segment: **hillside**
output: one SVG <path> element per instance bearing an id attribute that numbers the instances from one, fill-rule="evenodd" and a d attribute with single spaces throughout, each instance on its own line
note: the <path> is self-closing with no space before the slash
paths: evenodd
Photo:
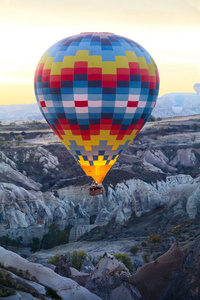
<path id="1" fill-rule="evenodd" d="M 0 170 L 1 192 L 1 208 L 4 212 L 1 216 L 2 223 L 0 232 L 1 236 L 9 234 L 12 239 L 21 238 L 21 243 L 30 243 L 33 237 L 37 237 L 41 240 L 52 222 L 58 223 L 61 229 L 68 228 L 70 241 L 75 241 L 86 233 L 85 239 L 100 239 L 104 236 L 128 237 L 132 235 L 147 236 L 155 232 L 167 232 L 184 220 L 196 219 L 199 213 L 198 202 L 200 162 L 200 116 L 175 119 L 165 119 L 158 122 L 147 123 L 145 127 L 139 135 L 120 157 L 115 165 L 104 180 L 104 195 L 94 198 L 89 196 L 88 190 L 92 180 L 86 176 L 74 159 L 66 149 L 49 130 L 43 129 L 44 123 L 32 123 L 27 129 L 27 124 L 21 124 L 14 128 L 9 125 L 1 126 L 1 163 Z M 151 213 L 155 216 L 154 222 L 151 221 Z M 110 227 L 106 228 L 106 234 L 104 227 L 110 222 Z M 34 129 L 33 125 L 37 125 L 39 129 Z M 123 230 L 119 230 L 120 226 L 124 226 Z M 162 218 L 163 213 L 167 216 Z"/>
<path id="2" fill-rule="evenodd" d="M 200 211 L 199 207 L 200 191 L 200 115 L 195 116 L 175 117 L 147 123 L 141 132 L 129 147 L 125 150 L 104 180 L 104 194 L 96 197 L 89 196 L 89 188 L 92 180 L 87 177 L 71 155 L 50 130 L 44 122 L 25 122 L 1 124 L 0 129 L 0 245 L 15 251 L 35 262 L 44 263 L 55 254 L 72 253 L 74 249 L 86 251 L 95 261 L 105 252 L 129 254 L 135 271 L 145 263 L 151 262 L 159 255 L 168 250 L 175 240 L 179 241 L 181 247 L 185 247 L 200 234 Z M 31 256 L 30 248 L 33 252 L 40 250 Z"/>

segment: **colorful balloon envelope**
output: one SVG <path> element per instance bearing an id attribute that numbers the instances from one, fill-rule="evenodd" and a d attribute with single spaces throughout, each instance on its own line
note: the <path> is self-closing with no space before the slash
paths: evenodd
<path id="1" fill-rule="evenodd" d="M 195 91 L 197 94 L 197 96 L 200 92 L 200 83 L 195 83 L 193 87 Z"/>
<path id="2" fill-rule="evenodd" d="M 183 94 L 176 94 L 174 98 L 175 103 L 180 105 L 184 105 L 183 104 L 185 100 L 185 98 Z"/>
<path id="3" fill-rule="evenodd" d="M 175 103 L 172 107 L 173 112 L 176 114 L 178 114 L 182 111 L 183 107 L 181 104 L 177 103 Z"/>
<path id="4" fill-rule="evenodd" d="M 156 65 L 149 53 L 140 45 L 130 39 L 114 34 L 113 33 L 83 33 L 66 38 L 56 43 L 45 52 L 38 64 L 35 74 L 35 92 L 38 104 L 44 117 L 52 129 L 78 162 L 87 175 L 92 177 L 96 182 L 101 183 L 108 172 L 124 149 L 129 145 L 144 125 L 151 113 L 155 105 L 159 89 L 159 77 Z"/>

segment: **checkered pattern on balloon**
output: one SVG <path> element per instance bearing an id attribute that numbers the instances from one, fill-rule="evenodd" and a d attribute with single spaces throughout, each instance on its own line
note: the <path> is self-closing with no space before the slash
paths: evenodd
<path id="1" fill-rule="evenodd" d="M 123 151 L 132 141 L 144 125 L 154 108 L 158 94 L 159 86 L 159 77 L 156 65 L 149 53 L 142 46 L 131 40 L 111 33 L 83 33 L 60 40 L 47 50 L 39 61 L 35 74 L 35 94 L 42 113 L 48 124 L 79 163 L 87 175 L 93 177 L 95 181 L 102 182 L 106 174 Z"/>

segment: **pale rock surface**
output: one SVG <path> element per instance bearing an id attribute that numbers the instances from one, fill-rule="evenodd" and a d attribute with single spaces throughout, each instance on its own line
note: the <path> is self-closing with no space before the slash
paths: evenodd
<path id="1" fill-rule="evenodd" d="M 197 215 L 199 212 L 200 214 L 200 185 L 198 185 L 195 191 L 191 195 L 188 199 L 186 206 L 186 209 L 190 218 L 190 219 L 194 219 Z"/>
<path id="2" fill-rule="evenodd" d="M 15 165 L 9 163 L 5 163 L 3 160 L 1 163 L 0 161 L 0 181 L 3 182 L 7 182 L 11 183 L 16 184 L 25 188 L 29 190 L 40 190 L 41 186 L 41 184 L 35 182 L 31 179 L 21 173 L 17 170 Z"/>
<path id="3" fill-rule="evenodd" d="M 27 151 L 23 152 L 23 162 L 25 163 L 31 159 L 32 161 L 39 162 L 42 166 L 44 168 L 49 171 L 52 169 L 56 169 L 59 165 L 59 163 L 58 158 L 46 149 L 40 146 L 39 147 L 30 149 Z M 16 152 L 15 160 L 18 160 L 17 154 Z"/>
<path id="4" fill-rule="evenodd" d="M 14 300 L 39 300 L 39 298 L 34 297 L 31 295 L 27 293 L 19 291 L 18 290 L 16 295 L 14 295 L 6 297 L 1 297 L 1 299 Z"/>
<path id="5" fill-rule="evenodd" d="M 179 163 L 182 166 L 188 167 L 192 167 L 195 166 L 196 162 L 196 157 L 194 153 L 191 148 L 186 148 L 188 149 L 179 149 L 176 156 L 170 163 L 170 165 L 174 167 L 178 165 Z"/>
<path id="6" fill-rule="evenodd" d="M 18 255 L 1 247 L 0 248 L 0 265 L 5 269 L 12 269 L 12 272 L 19 276 L 19 274 L 28 281 L 35 282 L 41 286 L 49 288 L 53 290 L 64 300 L 68 299 L 73 300 L 100 300 L 101 298 L 91 293 L 86 289 L 80 286 L 72 280 L 68 278 L 63 277 L 55 273 L 54 271 L 39 264 L 36 264 L 29 262 Z M 44 299 L 48 299 L 48 297 L 44 297 Z"/>
<path id="7" fill-rule="evenodd" d="M 90 273 L 94 270 L 94 266 L 89 258 L 89 257 L 86 256 L 82 263 L 81 270 L 81 272 L 86 273 Z"/>
<path id="8" fill-rule="evenodd" d="M 150 184 L 138 179 L 129 179 L 124 182 L 118 183 L 115 187 L 109 186 L 107 194 L 100 196 L 95 199 L 88 195 L 88 186 L 67 187 L 58 190 L 59 198 L 49 191 L 45 193 L 29 190 L 13 184 L 4 183 L 0 183 L 0 198 L 1 208 L 0 212 L 1 226 L 1 236 L 8 234 L 13 238 L 22 237 L 24 242 L 31 242 L 33 237 L 41 238 L 47 231 L 49 226 L 53 221 L 59 225 L 60 230 L 64 230 L 68 226 L 72 226 L 69 241 L 76 241 L 81 236 L 97 226 L 105 225 L 113 218 L 117 224 L 124 224 L 134 213 L 138 218 L 143 214 L 164 205 L 169 207 L 175 205 L 174 215 L 182 212 L 188 214 L 189 218 L 194 219 L 199 213 L 199 206 L 200 192 L 199 188 L 200 184 L 198 178 L 194 179 L 189 175 L 177 175 L 175 176 L 168 176 L 165 181 L 159 181 Z M 93 222 L 90 223 L 90 216 L 94 216 Z"/>
<path id="9" fill-rule="evenodd" d="M 150 164 L 158 168 L 167 172 L 173 172 L 177 170 L 177 169 L 173 167 L 168 164 L 169 163 L 169 159 L 163 154 L 161 150 L 157 150 L 151 149 L 152 150 L 147 150 L 143 152 L 144 151 L 138 151 L 137 155 L 145 162 Z"/>
<path id="10" fill-rule="evenodd" d="M 0 236 L 9 234 L 10 238 L 15 239 L 21 237 L 24 243 L 32 242 L 32 237 L 37 237 L 41 240 L 43 236 L 48 230 L 48 226 L 53 222 L 59 225 L 59 229 L 63 230 L 67 227 L 71 227 L 69 241 L 76 241 L 83 235 L 97 226 L 103 226 L 107 224 L 112 220 L 121 225 L 128 221 L 132 215 L 139 217 L 146 213 L 162 206 L 173 207 L 173 215 L 185 215 L 192 219 L 198 216 L 199 212 L 199 190 L 200 182 L 189 175 L 181 175 L 167 176 L 166 180 L 154 181 L 148 183 L 134 178 L 120 182 L 113 186 L 112 184 L 108 185 L 106 191 L 103 195 L 92 197 L 88 194 L 89 185 L 67 185 L 66 187 L 58 188 L 56 192 L 49 190 L 45 192 L 40 191 L 41 185 L 18 171 L 16 164 L 20 155 L 26 165 L 32 158 L 35 163 L 38 163 L 49 172 L 55 170 L 59 165 L 58 158 L 49 151 L 41 147 L 34 147 L 26 149 L 24 148 L 20 151 L 14 151 L 13 156 L 14 162 L 10 159 L 1 151 L 0 154 Z M 167 158 L 157 150 L 140 151 L 140 156 L 146 160 L 153 157 L 156 162 L 160 156 L 160 163 L 159 168 L 167 167 L 163 163 L 169 164 L 168 158 Z M 156 167 L 148 163 L 151 167 Z"/>
<path id="11" fill-rule="evenodd" d="M 4 153 L 0 151 L 0 161 L 4 162 L 6 164 L 11 165 L 9 166 L 15 170 L 17 169 L 17 167 L 15 163 L 7 157 Z"/>
<path id="12" fill-rule="evenodd" d="M 89 225 L 77 225 L 73 227 L 70 231 L 69 242 L 73 242 L 78 240 L 78 238 L 91 230 L 97 226 L 98 225 L 93 224 L 91 225 L 87 224 Z"/>
<path id="13" fill-rule="evenodd" d="M 131 277 L 129 271 L 122 262 L 118 261 L 115 257 L 107 253 L 105 253 L 103 257 L 93 271 L 92 271 L 90 279 L 87 281 L 86 286 L 90 291 L 100 296 L 105 300 L 119 300 L 123 299 L 130 300 L 138 300 L 142 299 L 140 293 L 135 286 L 134 282 Z"/>

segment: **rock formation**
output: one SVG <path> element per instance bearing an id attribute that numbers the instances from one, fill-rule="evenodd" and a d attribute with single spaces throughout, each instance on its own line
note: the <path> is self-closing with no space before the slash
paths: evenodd
<path id="1" fill-rule="evenodd" d="M 86 288 L 100 297 L 105 300 L 119 300 L 123 299 L 130 300 L 137 300 L 142 299 L 140 294 L 135 285 L 133 280 L 130 275 L 129 271 L 122 262 L 118 261 L 113 255 L 105 254 L 103 258 L 100 261 L 92 272 L 90 278 L 86 284 Z"/>
<path id="2" fill-rule="evenodd" d="M 198 118 L 193 121 L 189 119 L 184 123 L 173 121 L 146 124 L 145 128 L 129 147 L 124 151 L 104 180 L 104 194 L 96 197 L 91 197 L 88 192 L 91 182 L 85 175 L 83 171 L 63 145 L 58 143 L 52 144 L 46 143 L 45 137 L 49 137 L 49 131 L 45 132 L 33 131 L 22 132 L 24 138 L 23 145 L 4 147 L 0 153 L 0 238 L 7 235 L 12 239 L 19 239 L 23 243 L 31 243 L 33 238 L 37 238 L 41 241 L 43 237 L 48 231 L 49 226 L 53 221 L 58 225 L 60 230 L 70 229 L 69 242 L 76 241 L 82 236 L 98 228 L 114 222 L 117 226 L 122 226 L 131 220 L 137 219 L 158 209 L 164 208 L 163 212 L 168 220 L 175 225 L 179 218 L 190 219 L 198 218 L 200 214 L 199 204 L 200 182 L 199 172 L 200 168 L 200 150 L 199 146 L 200 133 L 191 129 L 191 124 L 199 127 Z M 17 133 L 3 133 L 2 138 L 6 141 L 11 139 Z"/>
<path id="3" fill-rule="evenodd" d="M 57 157 L 41 147 L 34 147 L 34 149 L 25 148 L 21 151 L 14 151 L 12 159 L 8 157 L 1 151 L 0 174 L 0 236 L 4 236 L 8 234 L 10 238 L 15 239 L 19 238 L 24 243 L 30 243 L 34 237 L 41 239 L 48 230 L 48 226 L 53 222 L 59 225 L 59 229 L 63 230 L 67 227 L 71 227 L 69 242 L 75 241 L 81 236 L 98 226 L 104 226 L 114 219 L 116 224 L 122 225 L 130 219 L 133 215 L 139 217 L 160 207 L 166 206 L 169 210 L 173 206 L 173 214 L 177 214 L 193 219 L 197 217 L 200 213 L 199 206 L 199 200 L 200 184 L 198 178 L 194 179 L 189 175 L 174 175 L 165 176 L 165 179 L 155 180 L 152 176 L 152 182 L 146 182 L 129 174 L 130 178 L 124 179 L 119 179 L 123 171 L 113 170 L 111 174 L 119 174 L 118 181 L 114 186 L 106 183 L 104 196 L 90 197 L 88 191 L 89 183 L 82 184 L 79 180 L 69 179 L 57 185 L 46 191 L 41 191 L 42 185 L 26 175 L 22 174 L 22 166 L 29 164 L 32 158 L 32 164 L 37 166 L 41 172 L 42 176 L 49 176 L 50 180 L 55 176 L 59 162 Z M 11 149 L 5 152 L 11 156 Z M 127 172 L 122 175 L 126 178 Z M 48 179 L 44 182 L 49 184 Z M 30 169 L 34 166 L 30 165 Z M 26 169 L 26 173 L 30 172 Z M 162 161 L 167 160 L 163 158 Z"/>
<path id="4" fill-rule="evenodd" d="M 74 281 L 68 278 L 57 275 L 54 271 L 39 264 L 36 264 L 29 262 L 18 255 L 1 247 L 0 248 L 0 295 L 1 299 L 9 299 L 9 296 L 13 295 L 12 299 L 32 299 L 47 299 L 56 297 L 64 300 L 68 299 L 73 300 L 100 300 L 101 298 L 93 294 L 86 289 L 80 286 Z"/>
<path id="5" fill-rule="evenodd" d="M 200 237 L 198 237 L 189 247 L 185 256 L 177 272 L 172 281 L 168 290 L 164 296 L 159 300 L 171 300 L 180 299 L 189 300 L 191 299 L 196 300 L 200 299 L 200 271 L 199 273 L 200 267 Z"/>
<path id="6" fill-rule="evenodd" d="M 162 255 L 152 262 L 148 263 L 144 265 L 133 275 L 136 285 L 140 292 L 144 300 L 159 300 L 162 295 L 165 291 L 169 285 L 172 278 L 175 274 L 184 256 L 184 252 L 180 249 L 178 244 L 175 242 L 172 246 L 166 253 Z"/>

